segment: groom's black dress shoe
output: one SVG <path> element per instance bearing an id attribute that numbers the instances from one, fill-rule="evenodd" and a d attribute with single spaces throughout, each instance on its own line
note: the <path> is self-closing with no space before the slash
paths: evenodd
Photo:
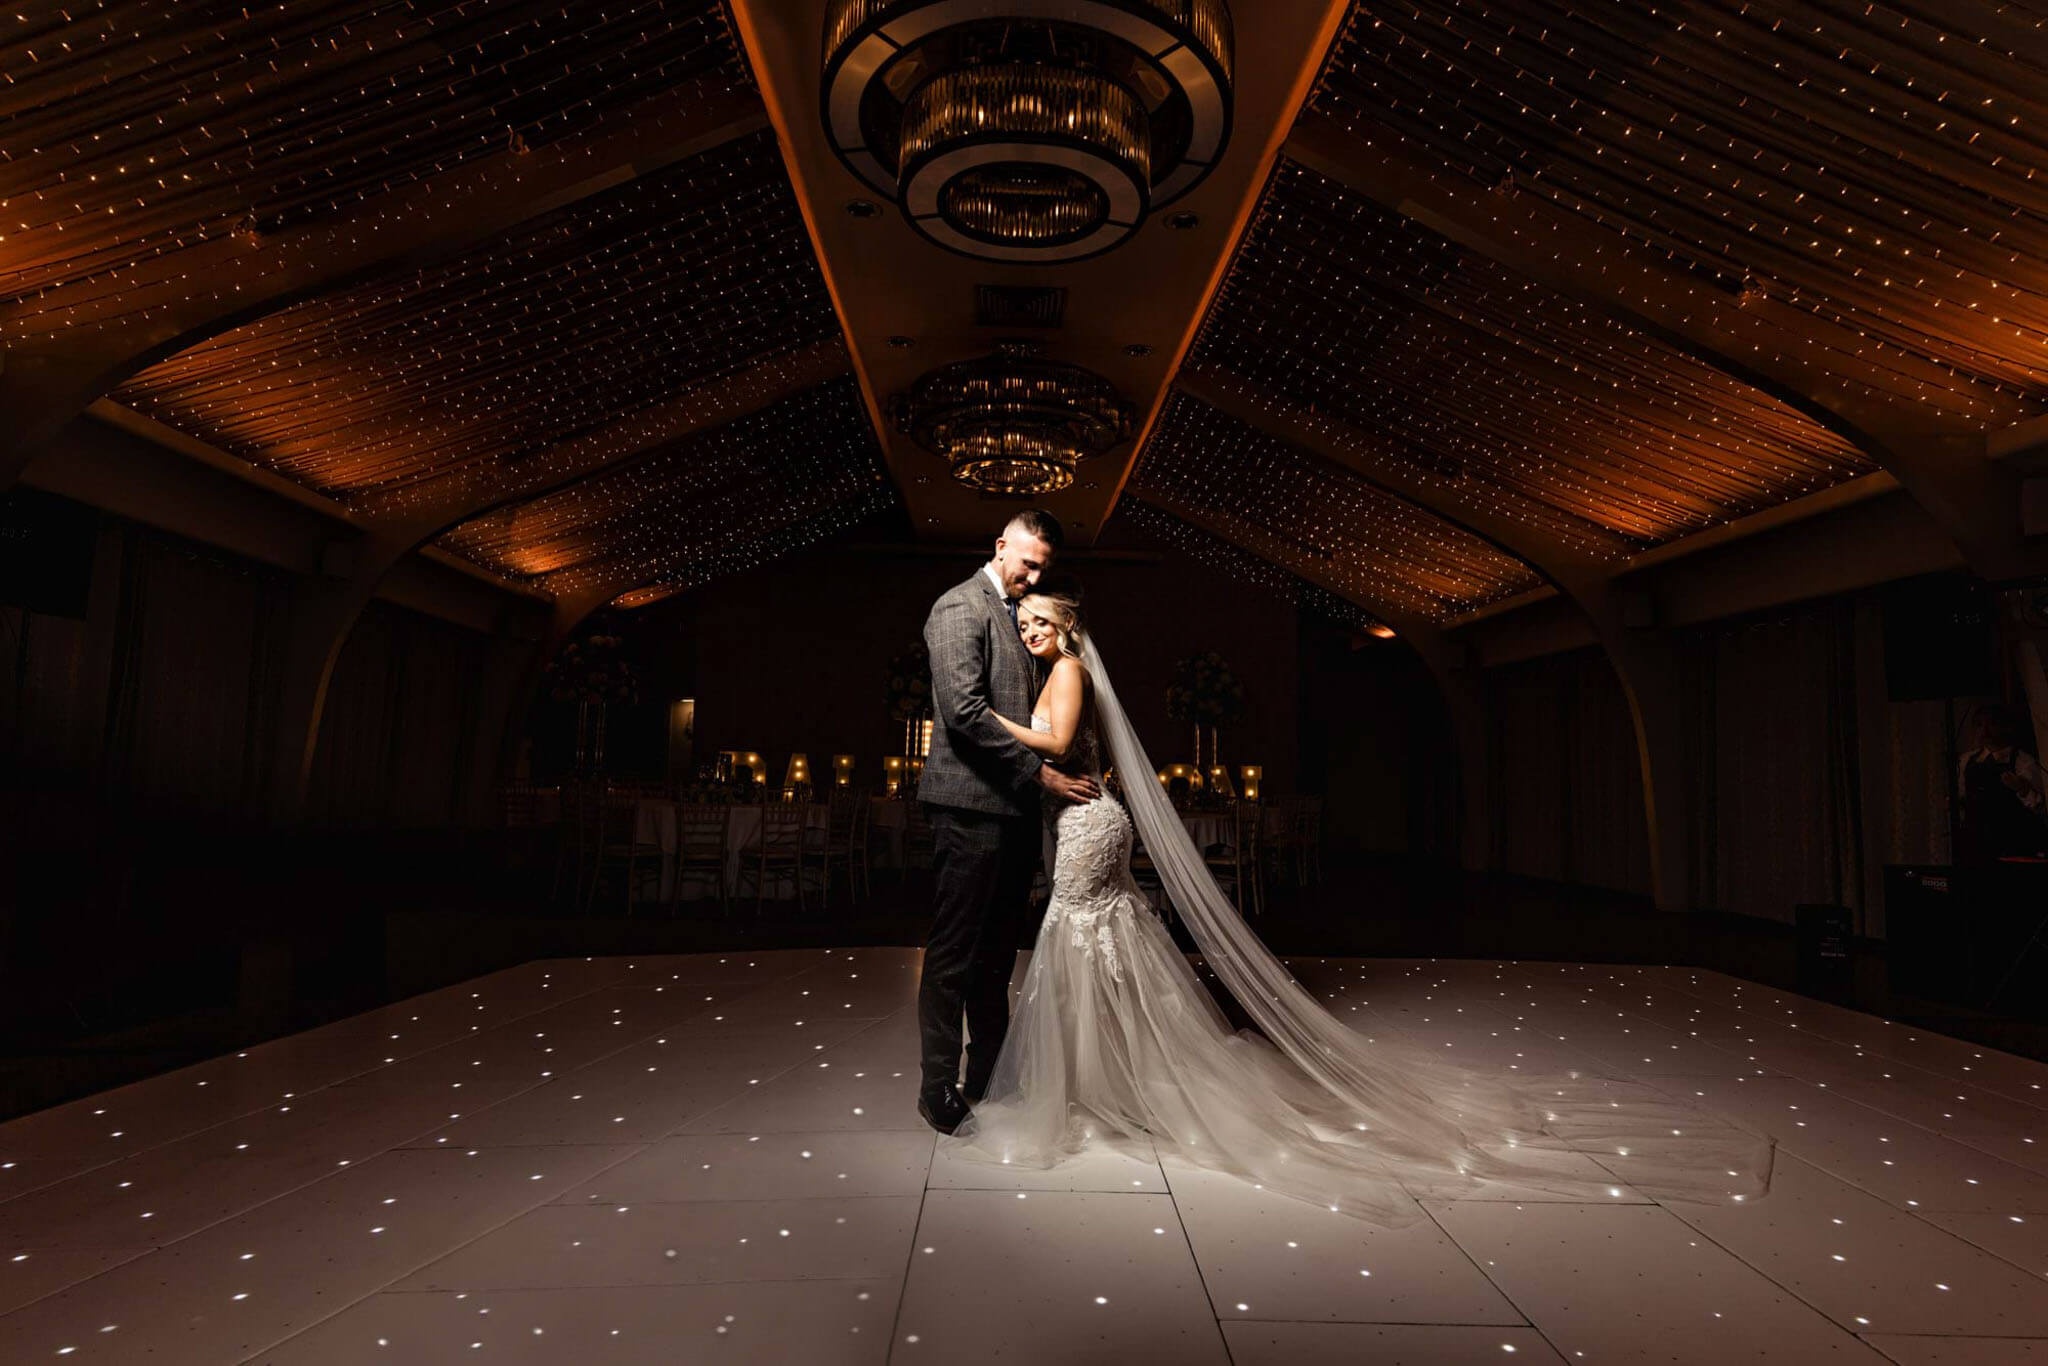
<path id="1" fill-rule="evenodd" d="M 978 1074 L 971 1066 L 965 1080 L 959 1088 L 961 1096 L 971 1105 L 981 1103 L 985 1096 L 992 1072 Z"/>
<path id="2" fill-rule="evenodd" d="M 918 1112 L 925 1121 L 941 1133 L 951 1134 L 969 1114 L 969 1106 L 957 1086 L 948 1082 L 921 1091 L 918 1102 Z"/>

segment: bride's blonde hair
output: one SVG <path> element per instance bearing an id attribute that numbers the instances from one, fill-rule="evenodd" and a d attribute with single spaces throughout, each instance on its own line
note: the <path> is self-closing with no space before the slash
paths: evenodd
<path id="1" fill-rule="evenodd" d="M 1019 600 L 1019 610 L 1028 611 L 1050 622 L 1062 655 L 1078 659 L 1081 653 L 1082 625 L 1078 596 L 1061 591 L 1030 592 Z"/>

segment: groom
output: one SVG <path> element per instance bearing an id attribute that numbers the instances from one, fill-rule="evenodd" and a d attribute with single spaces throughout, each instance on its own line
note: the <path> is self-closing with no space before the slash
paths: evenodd
<path id="1" fill-rule="evenodd" d="M 982 1097 L 1008 1028 L 1008 987 L 1041 843 L 1040 793 L 1065 801 L 1088 801 L 1099 795 L 1095 782 L 1050 768 L 1002 727 L 997 715 L 1027 725 L 1042 683 L 1039 665 L 1020 640 L 1016 602 L 1035 587 L 1064 542 L 1061 526 L 1048 512 L 1032 508 L 1013 516 L 996 540 L 992 560 L 936 601 L 925 626 L 936 721 L 918 795 L 928 808 L 934 838 L 935 909 L 918 995 L 923 1069 L 918 1111 L 935 1129 L 950 1134 Z M 963 1013 L 970 1035 L 965 1086 L 959 1084 Z"/>

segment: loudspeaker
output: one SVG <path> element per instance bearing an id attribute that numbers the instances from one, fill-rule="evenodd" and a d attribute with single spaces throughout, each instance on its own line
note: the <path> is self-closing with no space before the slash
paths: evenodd
<path id="1" fill-rule="evenodd" d="M 1964 574 L 1940 574 L 1899 581 L 1884 587 L 1882 598 L 1883 640 L 1887 693 L 1892 702 L 1999 694 L 2000 684 L 1994 631 L 1995 605 L 1991 592 L 1983 582 Z"/>
<path id="2" fill-rule="evenodd" d="M 0 496 L 0 601 L 40 614 L 82 619 L 86 617 L 100 513 L 87 505 L 20 485 Z"/>
<path id="3" fill-rule="evenodd" d="M 1933 865 L 1885 865 L 1883 872 L 1883 894 L 1890 983 L 1894 991 L 1927 999 L 1959 1001 L 1967 997 L 1969 981 L 1968 926 L 1950 867 Z"/>

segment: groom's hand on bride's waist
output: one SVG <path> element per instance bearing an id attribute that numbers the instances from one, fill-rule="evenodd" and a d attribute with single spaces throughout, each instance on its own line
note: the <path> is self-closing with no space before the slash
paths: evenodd
<path id="1" fill-rule="evenodd" d="M 1094 800 L 1101 795 L 1099 787 L 1093 779 L 1086 777 L 1074 777 L 1061 772 L 1047 763 L 1038 769 L 1037 779 L 1041 787 L 1054 796 L 1070 802 L 1083 803 Z"/>

